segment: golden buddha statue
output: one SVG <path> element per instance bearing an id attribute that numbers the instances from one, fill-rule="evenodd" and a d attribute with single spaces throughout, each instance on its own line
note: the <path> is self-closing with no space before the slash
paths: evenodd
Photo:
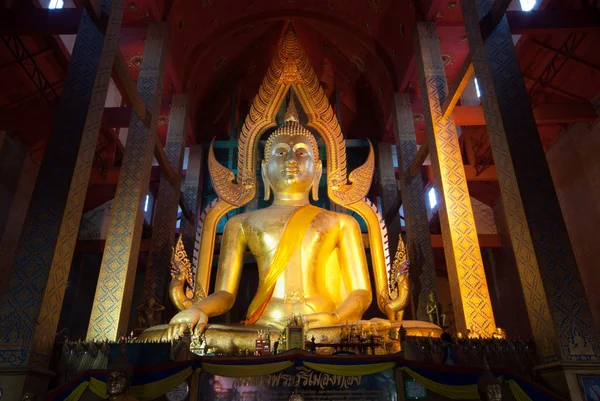
<path id="1" fill-rule="evenodd" d="M 316 201 L 322 168 L 315 137 L 300 124 L 292 105 L 286 116 L 286 121 L 267 140 L 262 168 L 266 200 L 273 194 L 273 204 L 267 208 L 244 213 L 231 218 L 225 226 L 214 292 L 175 316 L 169 324 L 169 339 L 190 327 L 196 336 L 202 333 L 210 317 L 225 313 L 233 306 L 237 293 L 246 249 L 254 255 L 258 266 L 260 285 L 248 311 L 246 323 L 282 328 L 289 318 L 296 314 L 302 315 L 307 327 L 327 326 L 360 319 L 372 300 L 371 289 L 363 241 L 358 223 L 352 216 L 325 210 L 309 204 L 309 193 L 312 187 L 312 196 Z"/>
<path id="2" fill-rule="evenodd" d="M 181 244 L 177 244 L 169 294 L 174 305 L 181 311 L 166 326 L 158 326 L 145 331 L 139 339 L 173 339 L 189 329 L 195 337 L 205 332 L 208 348 L 231 352 L 252 349 L 258 327 L 283 329 L 290 317 L 302 315 L 308 338 L 314 334 L 317 340 L 333 342 L 339 337 L 341 324 L 358 321 L 374 299 L 386 318 L 373 323 L 372 331 L 388 332 L 392 323 L 399 327 L 402 313 L 408 302 L 408 265 L 404 248 L 397 253 L 395 263 L 391 265 L 387 246 L 385 225 L 377 209 L 366 197 L 371 185 L 374 168 L 374 156 L 372 146 L 365 164 L 347 174 L 345 144 L 338 122 L 313 70 L 290 26 L 254 100 L 240 134 L 237 175 L 217 162 L 211 145 L 208 157 L 209 172 L 218 197 L 205 211 L 198 227 L 200 248 L 193 264 L 188 260 Z M 227 221 L 222 241 L 214 290 L 209 289 L 217 223 L 228 212 L 245 205 L 256 197 L 256 150 L 261 136 L 267 129 L 276 127 L 275 118 L 288 92 L 290 98 L 284 121 L 268 138 L 260 167 L 267 200 L 273 195 L 273 204 L 267 208 L 236 215 Z M 368 267 L 360 228 L 354 217 L 312 206 L 309 201 L 309 193 L 316 201 L 323 168 L 315 136 L 299 122 L 295 99 L 299 101 L 307 119 L 306 126 L 321 136 L 326 146 L 327 195 L 331 201 L 360 215 L 366 223 L 376 294 L 372 294 Z M 235 303 L 245 254 L 247 250 L 255 257 L 259 273 L 259 286 L 242 325 L 208 324 L 209 318 L 226 313 Z M 414 325 L 413 336 L 442 330 L 433 324 L 420 322 Z"/>

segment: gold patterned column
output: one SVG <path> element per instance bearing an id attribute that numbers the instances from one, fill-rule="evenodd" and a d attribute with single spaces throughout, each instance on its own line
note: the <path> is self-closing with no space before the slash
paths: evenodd
<path id="1" fill-rule="evenodd" d="M 168 161 L 177 178 L 173 184 L 161 173 L 158 196 L 155 209 L 152 233 L 152 242 L 146 272 L 144 290 L 144 300 L 152 297 L 159 303 L 164 305 L 165 278 L 168 273 L 175 233 L 180 192 L 180 182 L 186 133 L 188 98 L 186 94 L 176 94 L 172 100 L 171 113 L 165 147 L 165 153 Z"/>
<path id="2" fill-rule="evenodd" d="M 15 254 L 11 277 L 0 304 L 0 367 L 27 367 L 48 368 L 48 366 L 76 242 L 91 169 L 120 31 L 124 4 L 122 0 L 102 1 L 91 0 L 91 7 L 83 10 L 63 90 L 54 111 L 51 135 L 47 145 Z M 100 28 L 88 13 L 93 10 L 97 15 L 103 14 L 109 17 Z M 0 374 L 0 388 L 4 384 Z"/>
<path id="3" fill-rule="evenodd" d="M 464 332 L 472 328 L 481 335 L 489 337 L 496 328 L 476 230 L 458 139 L 457 131 L 453 118 L 443 119 L 441 106 L 447 94 L 448 90 L 439 42 L 434 23 L 421 23 L 416 24 L 414 33 L 415 47 L 417 58 L 419 79 L 427 128 L 427 134 L 434 174 L 439 196 L 439 213 L 442 230 L 444 249 L 457 331 Z"/>
<path id="4" fill-rule="evenodd" d="M 413 177 L 408 173 L 418 151 L 416 140 L 411 102 L 408 93 L 396 93 L 394 97 L 394 103 L 392 107 L 394 115 L 396 148 L 397 148 L 399 173 L 404 217 L 406 225 L 407 245 L 410 263 L 411 277 L 417 278 L 412 280 L 414 291 L 413 300 L 416 304 L 417 319 L 427 321 L 428 317 L 425 310 L 428 294 L 432 292 L 437 295 L 436 274 L 430 235 L 430 231 L 424 194 L 423 182 L 420 174 Z"/>
<path id="5" fill-rule="evenodd" d="M 390 257 L 394 256 L 397 248 L 399 236 L 401 232 L 401 224 L 399 214 L 400 201 L 393 161 L 392 144 L 381 142 L 378 145 L 378 154 L 377 154 L 379 182 L 383 212 L 383 216 L 387 226 L 388 238 Z"/>
<path id="6" fill-rule="evenodd" d="M 202 191 L 203 159 L 203 144 L 196 144 L 189 147 L 188 159 L 183 192 L 183 202 L 186 206 L 189 212 L 193 214 L 191 221 L 186 218 L 182 218 L 180 229 L 180 235 L 182 235 L 183 244 L 188 256 L 191 257 L 194 253 L 194 246 L 196 238 L 196 230 L 199 217 L 202 211 L 201 208 L 202 200 L 201 195 Z"/>
<path id="7" fill-rule="evenodd" d="M 481 92 L 482 104 L 501 191 L 503 204 L 531 326 L 539 354 L 544 362 L 551 362 L 557 359 L 575 361 L 599 360 L 600 356 L 600 339 L 592 317 L 575 257 L 556 193 L 534 116 L 507 20 L 505 15 L 485 40 L 480 21 L 492 10 L 493 2 L 486 0 L 465 0 L 461 4 L 475 72 Z"/>
<path id="8" fill-rule="evenodd" d="M 145 104 L 151 114 L 149 128 L 133 111 L 131 119 L 116 195 L 114 199 L 110 223 L 87 334 L 87 340 L 115 340 L 126 333 L 131 304 L 144 216 L 143 206 L 148 191 L 156 134 L 156 129 L 162 94 L 169 39 L 167 23 L 152 23 L 149 27 L 146 39 L 144 54 L 138 81 L 138 89 Z"/>

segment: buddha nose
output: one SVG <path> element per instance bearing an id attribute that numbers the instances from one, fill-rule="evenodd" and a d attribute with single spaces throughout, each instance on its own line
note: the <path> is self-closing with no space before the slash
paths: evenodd
<path id="1" fill-rule="evenodd" d="M 296 167 L 298 164 L 298 160 L 297 162 L 295 152 L 289 152 L 286 158 L 285 164 L 290 167 Z"/>

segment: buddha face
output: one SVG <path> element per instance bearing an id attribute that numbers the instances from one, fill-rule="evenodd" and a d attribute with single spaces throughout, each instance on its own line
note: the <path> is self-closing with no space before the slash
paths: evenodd
<path id="1" fill-rule="evenodd" d="M 118 371 L 112 371 L 107 374 L 107 384 L 106 382 L 107 390 L 107 394 L 110 396 L 115 396 L 120 395 L 125 393 L 127 389 L 129 384 L 129 380 L 127 376 L 123 373 Z"/>
<path id="2" fill-rule="evenodd" d="M 274 193 L 279 194 L 291 194 L 308 193 L 315 180 L 315 176 L 318 168 L 320 172 L 320 162 L 316 165 L 312 147 L 308 138 L 302 135 L 296 135 L 292 136 L 282 135 L 275 138 L 271 146 L 267 165 L 263 167 L 263 177 L 267 179 Z"/>
<path id="3" fill-rule="evenodd" d="M 491 384 L 486 387 L 485 392 L 485 400 L 488 401 L 500 401 L 502 400 L 502 396 L 501 387 L 499 384 Z"/>

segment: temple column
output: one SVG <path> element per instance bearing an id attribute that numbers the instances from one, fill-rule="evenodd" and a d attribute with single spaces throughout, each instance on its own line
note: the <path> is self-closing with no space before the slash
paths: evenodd
<path id="1" fill-rule="evenodd" d="M 174 241 L 180 192 L 180 182 L 186 133 L 188 98 L 186 94 L 178 94 L 173 96 L 168 130 L 165 147 L 165 153 L 168 161 L 177 177 L 176 182 L 172 183 L 162 173 L 160 178 L 159 191 L 155 208 L 152 236 L 152 243 L 146 270 L 144 290 L 144 301 L 152 296 L 159 304 L 164 304 L 165 278 L 168 273 Z"/>
<path id="2" fill-rule="evenodd" d="M 427 134 L 436 187 L 440 196 L 439 216 L 441 224 L 445 255 L 455 319 L 456 331 L 465 333 L 467 329 L 471 329 L 483 336 L 490 336 L 496 328 L 470 200 L 456 128 L 453 118 L 443 119 L 441 107 L 448 90 L 439 42 L 434 23 L 417 23 L 415 30 L 415 49 L 417 57 L 419 80 L 427 129 Z"/>
<path id="3" fill-rule="evenodd" d="M 192 259 L 196 237 L 196 230 L 199 219 L 202 212 L 201 207 L 202 179 L 203 170 L 202 166 L 203 160 L 203 144 L 196 144 L 189 147 L 187 170 L 186 171 L 183 193 L 183 202 L 186 206 L 189 212 L 193 213 L 191 221 L 186 218 L 182 219 L 180 227 L 180 233 L 188 258 Z"/>
<path id="4" fill-rule="evenodd" d="M 20 174 L 13 170 L 8 174 L 12 174 L 18 177 L 18 181 L 12 197 L 12 202 L 5 206 L 10 207 L 4 228 L 0 238 L 0 294 L 3 294 L 8 283 L 13 264 L 15 252 L 17 248 L 36 181 L 40 166 L 38 162 L 35 161 L 26 153 L 20 170 Z M 0 172 L 0 175 L 4 176 L 5 172 Z"/>
<path id="5" fill-rule="evenodd" d="M 151 23 L 147 33 L 143 59 L 138 80 L 138 89 L 146 107 L 150 112 L 150 120 L 148 125 L 139 119 L 136 113 L 132 113 L 116 195 L 114 199 L 110 223 L 87 334 L 87 340 L 116 340 L 121 336 L 126 334 L 131 304 L 144 216 L 143 207 L 148 190 L 156 135 L 156 129 L 162 94 L 169 39 L 168 28 L 165 23 Z"/>
<path id="6" fill-rule="evenodd" d="M 546 159 L 506 17 L 487 35 L 482 32 L 480 22 L 492 9 L 493 2 L 489 0 L 466 0 L 461 3 L 475 71 L 482 96 L 482 103 L 512 244 L 514 249 L 531 325 L 542 358 L 546 363 L 558 358 L 566 361 L 597 360 L 600 355 L 600 342 L 592 317 Z"/>
<path id="7" fill-rule="evenodd" d="M 0 374 L 0 386 L 9 399 L 19 399 L 18 388 L 32 389 L 42 399 L 47 381 L 41 375 L 26 373 L 30 369 L 47 369 L 53 345 L 88 185 L 100 125 L 117 45 L 123 11 L 123 1 L 117 0 L 100 2 L 92 0 L 92 10 L 107 17 L 101 28 L 95 24 L 96 16 L 89 16 L 87 9 L 83 10 L 63 90 L 55 109 L 51 131 L 16 251 L 9 282 L 0 304 L 0 365 L 5 372 L 16 368 L 15 376 Z"/>
<path id="8" fill-rule="evenodd" d="M 398 190 L 393 161 L 392 144 L 381 142 L 378 145 L 378 171 L 383 217 L 387 227 L 389 251 L 390 258 L 393 259 L 397 249 L 398 245 L 399 236 L 401 232 L 401 223 L 399 215 L 400 201 L 400 194 Z"/>
<path id="9" fill-rule="evenodd" d="M 425 310 L 428 294 L 434 292 L 437 300 L 436 274 L 430 235 L 429 224 L 424 194 L 423 182 L 420 174 L 414 177 L 409 174 L 410 167 L 414 160 L 418 151 L 411 104 L 408 93 L 396 93 L 394 97 L 394 103 L 392 107 L 395 121 L 395 136 L 400 177 L 400 187 L 403 203 L 403 210 L 406 227 L 407 239 L 407 249 L 410 262 L 411 278 L 416 276 L 417 280 L 412 280 L 414 289 L 413 299 L 417 312 L 416 319 L 427 321 L 428 317 Z"/>
<path id="10" fill-rule="evenodd" d="M 0 132 L 0 234 L 4 232 L 11 209 L 12 204 L 15 199 L 16 192 L 20 179 L 20 172 L 24 164 L 27 157 L 27 149 L 20 143 L 3 132 Z"/>

